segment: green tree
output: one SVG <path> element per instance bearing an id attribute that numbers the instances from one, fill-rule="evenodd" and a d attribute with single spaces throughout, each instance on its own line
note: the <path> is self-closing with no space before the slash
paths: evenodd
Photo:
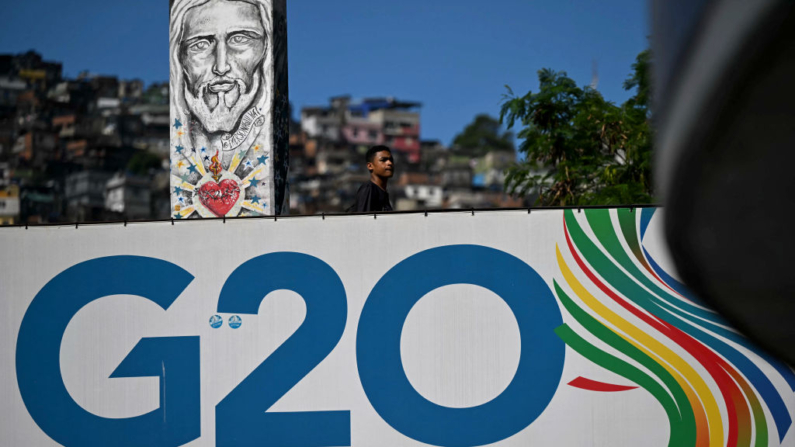
<path id="1" fill-rule="evenodd" d="M 580 88 L 565 73 L 544 69 L 538 72 L 540 87 L 538 93 L 530 92 L 522 97 L 516 97 L 509 87 L 503 103 L 500 118 L 510 130 L 516 125 L 522 126 L 517 136 L 523 140 L 518 150 L 526 155 L 525 160 L 509 168 L 505 182 L 505 189 L 512 194 L 538 193 L 537 204 L 546 206 L 647 204 L 652 202 L 652 186 L 651 169 L 652 139 L 649 106 L 649 77 L 651 53 L 647 50 L 639 54 L 633 66 L 633 72 L 623 85 L 626 90 L 636 90 L 634 95 L 620 106 L 605 100 L 599 92 L 589 87 Z"/>
<path id="2" fill-rule="evenodd" d="M 489 152 L 497 150 L 500 151 L 514 151 L 513 134 L 502 130 L 502 125 L 500 121 L 486 114 L 482 114 L 475 117 L 472 123 L 466 126 L 464 130 L 453 139 L 453 149 L 464 149 L 473 151 L 478 155 L 484 155 Z"/>
<path id="3" fill-rule="evenodd" d="M 162 161 L 160 157 L 152 153 L 145 151 L 139 151 L 133 155 L 127 165 L 127 171 L 133 174 L 143 176 L 149 173 L 151 169 L 159 170 L 162 166 Z"/>

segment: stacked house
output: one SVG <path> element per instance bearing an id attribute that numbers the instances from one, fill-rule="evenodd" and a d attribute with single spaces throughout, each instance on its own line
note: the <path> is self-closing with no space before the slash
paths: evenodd
<path id="1" fill-rule="evenodd" d="M 0 224 L 166 218 L 169 214 L 167 187 L 168 183 L 169 113 L 167 84 L 150 85 L 146 90 L 141 80 L 121 80 L 112 76 L 99 76 L 82 73 L 75 79 L 63 78 L 61 63 L 45 61 L 37 52 L 15 55 L 0 55 L 0 170 L 5 178 L 0 185 L 0 208 Z M 107 194 L 118 189 L 120 184 L 135 185 L 135 194 Z"/>
<path id="2" fill-rule="evenodd" d="M 290 176 L 291 208 L 293 213 L 308 214 L 323 212 L 341 212 L 354 203 L 355 192 L 362 183 L 368 181 L 369 175 L 365 165 L 365 153 L 370 146 L 383 144 L 391 148 L 398 168 L 396 174 L 389 187 L 391 199 L 396 210 L 417 210 L 447 208 L 481 208 L 525 206 L 525 200 L 510 198 L 503 193 L 504 170 L 515 161 L 515 151 L 493 152 L 484 155 L 479 151 L 468 148 L 448 148 L 436 140 L 421 140 L 420 103 L 387 98 L 368 98 L 353 100 L 348 96 L 333 97 L 327 106 L 302 108 L 300 125 L 291 136 L 291 172 Z"/>

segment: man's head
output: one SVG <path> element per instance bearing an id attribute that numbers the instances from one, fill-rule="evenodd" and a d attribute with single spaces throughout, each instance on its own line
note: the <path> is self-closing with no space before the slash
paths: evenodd
<path id="1" fill-rule="evenodd" d="M 366 155 L 367 167 L 371 174 L 383 179 L 387 179 L 392 177 L 394 173 L 394 162 L 390 148 L 386 146 L 373 146 L 368 150 Z"/>
<path id="2" fill-rule="evenodd" d="M 186 103 L 192 114 L 197 117 L 208 132 L 231 132 L 242 115 L 254 102 L 260 89 L 262 78 L 261 66 L 268 50 L 269 39 L 260 7 L 253 3 L 236 0 L 211 0 L 188 9 L 185 15 L 179 49 L 179 59 L 182 66 L 185 81 L 184 86 Z"/>

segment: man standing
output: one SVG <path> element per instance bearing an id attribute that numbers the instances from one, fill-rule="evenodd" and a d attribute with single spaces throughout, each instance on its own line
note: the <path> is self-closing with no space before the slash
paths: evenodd
<path id="1" fill-rule="evenodd" d="M 369 149 L 366 155 L 367 167 L 370 172 L 370 181 L 362 185 L 359 189 L 356 195 L 356 203 L 348 211 L 357 212 L 392 211 L 392 207 L 389 200 L 389 195 L 387 191 L 387 186 L 388 180 L 394 175 L 394 162 L 390 148 L 383 146 L 374 146 Z"/>

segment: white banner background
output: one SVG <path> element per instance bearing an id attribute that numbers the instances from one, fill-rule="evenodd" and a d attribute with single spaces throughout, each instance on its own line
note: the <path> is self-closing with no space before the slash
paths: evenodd
<path id="1" fill-rule="evenodd" d="M 275 291 L 262 303 L 258 316 L 244 316 L 241 328 L 232 330 L 225 314 L 223 327 L 213 330 L 207 320 L 217 313 L 218 296 L 227 278 L 241 264 L 263 254 L 286 251 L 309 254 L 329 264 L 341 278 L 347 294 L 348 314 L 344 334 L 333 352 L 268 411 L 350 410 L 352 446 L 425 446 L 395 430 L 377 414 L 363 390 L 357 370 L 356 332 L 364 302 L 377 282 L 397 263 L 429 248 L 461 244 L 486 246 L 511 254 L 535 269 L 550 287 L 561 277 L 556 258 L 556 244 L 566 247 L 562 211 L 496 212 L 395 215 L 298 218 L 159 223 L 70 227 L 0 228 L 0 313 L 4 322 L 0 330 L 0 444 L 7 446 L 43 446 L 56 445 L 34 422 L 22 401 L 17 382 L 15 363 L 16 342 L 22 319 L 33 298 L 52 278 L 75 264 L 100 257 L 126 255 L 153 257 L 176 264 L 196 277 L 167 312 L 139 296 L 113 296 L 90 303 L 72 319 L 64 335 L 60 356 L 62 377 L 72 398 L 87 411 L 110 419 L 142 415 L 159 407 L 159 378 L 108 378 L 142 337 L 201 336 L 201 437 L 187 445 L 215 445 L 215 406 L 294 332 L 304 319 L 305 303 L 295 292 Z M 519 327 L 508 305 L 491 291 L 476 286 L 452 285 L 430 292 L 411 311 L 402 332 L 401 353 L 409 381 L 426 398 L 442 406 L 469 407 L 486 403 L 501 393 L 512 380 L 520 358 Z M 579 376 L 621 385 L 635 384 L 598 366 L 566 347 L 565 365 L 557 393 L 541 416 L 519 433 L 494 445 L 504 446 L 666 446 L 670 427 L 662 406 L 643 388 L 619 393 L 597 393 L 566 385 Z M 649 228 L 645 246 L 667 271 L 673 272 L 663 248 L 658 211 Z M 783 395 L 791 415 L 795 404 L 785 382 L 768 367 L 760 365 Z M 576 324 L 561 305 L 564 322 Z M 782 445 L 795 445 L 791 432 Z M 770 445 L 779 445 L 771 428 Z M 313 272 L 300 272 L 310 282 Z"/>

